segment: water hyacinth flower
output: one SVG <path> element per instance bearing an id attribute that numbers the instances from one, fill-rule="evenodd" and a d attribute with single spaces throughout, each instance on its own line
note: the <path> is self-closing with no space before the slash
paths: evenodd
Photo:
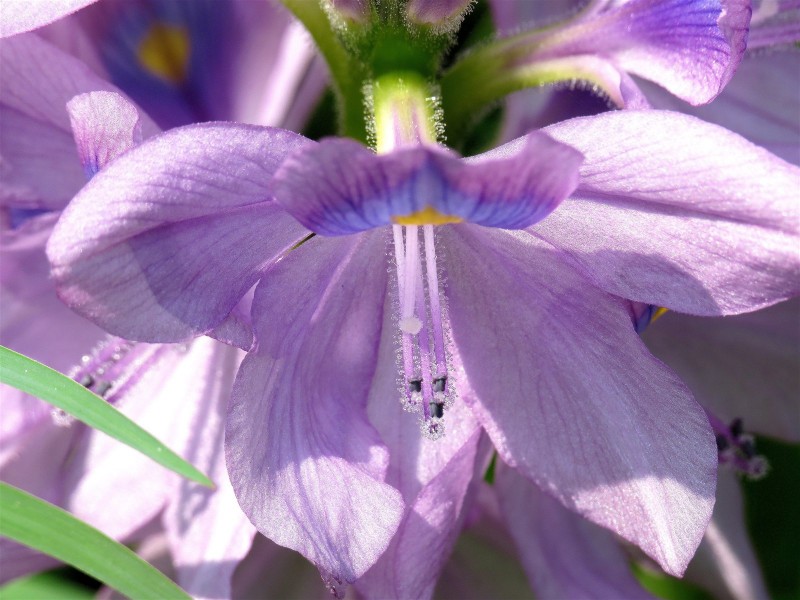
<path id="1" fill-rule="evenodd" d="M 215 124 L 169 132 L 121 158 L 92 181 L 66 216 L 49 249 L 62 295 L 75 307 L 117 333 L 148 341 L 180 339 L 225 328 L 239 299 L 258 281 L 253 313 L 256 342 L 240 370 L 228 421 L 227 458 L 240 502 L 258 528 L 278 543 L 298 549 L 324 571 L 332 588 L 351 580 L 367 596 L 427 596 L 461 525 L 474 480 L 486 464 L 489 436 L 501 457 L 528 486 L 533 479 L 561 511 L 572 509 L 636 542 L 673 573 L 681 573 L 710 516 L 717 451 L 706 416 L 680 382 L 646 352 L 630 326 L 629 299 L 704 314 L 736 313 L 796 294 L 797 254 L 786 187 L 797 179 L 797 171 L 724 131 L 669 114 L 573 121 L 475 158 L 464 160 L 436 144 L 429 104 L 413 92 L 373 84 L 378 156 L 352 141 L 330 140 L 317 145 L 285 131 Z M 428 438 L 419 436 L 413 417 L 402 418 L 402 405 L 418 413 Z M 712 83 L 724 80 L 725 69 L 710 68 Z"/>
<path id="2" fill-rule="evenodd" d="M 212 331 L 256 281 L 252 315 L 257 342 L 240 368 L 228 417 L 226 444 L 229 472 L 242 507 L 263 534 L 302 553 L 335 580 L 355 581 L 376 562 L 396 533 L 405 505 L 392 481 L 392 456 L 368 415 L 400 397 L 419 410 L 426 431 L 437 434 L 441 420 L 462 410 L 488 433 L 501 458 L 565 505 L 639 545 L 669 572 L 682 573 L 710 518 L 718 453 L 705 414 L 679 379 L 648 353 L 630 325 L 629 299 L 700 315 L 733 314 L 767 306 L 797 293 L 796 210 L 787 192 L 797 183 L 798 170 L 725 130 L 671 112 L 609 114 L 566 122 L 466 161 L 435 145 L 435 134 L 425 129 L 427 103 L 398 89 L 376 107 L 379 155 L 343 139 L 314 143 L 286 131 L 217 123 L 179 129 L 139 146 L 95 178 L 68 208 L 47 248 L 63 300 L 105 328 L 136 340 L 163 341 Z M 470 460 L 460 479 L 473 476 Z"/>

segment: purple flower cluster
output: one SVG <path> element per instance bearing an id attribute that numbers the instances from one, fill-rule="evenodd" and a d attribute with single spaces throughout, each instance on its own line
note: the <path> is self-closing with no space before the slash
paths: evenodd
<path id="1" fill-rule="evenodd" d="M 228 597 L 238 589 L 233 570 L 257 562 L 255 532 L 313 562 L 335 595 L 350 583 L 365 598 L 430 598 L 462 529 L 477 522 L 508 531 L 535 592 L 542 598 L 649 597 L 630 573 L 625 547 L 635 545 L 669 574 L 682 576 L 695 553 L 739 558 L 720 567 L 718 586 L 750 585 L 741 597 L 767 596 L 743 530 L 736 482 L 717 474 L 719 464 L 756 478 L 766 469 L 740 419 L 752 430 L 799 440 L 796 301 L 800 286 L 800 130 L 796 98 L 777 104 L 790 82 L 772 74 L 800 62 L 794 48 L 766 57 L 748 55 L 748 35 L 762 48 L 800 40 L 792 3 L 709 0 L 594 0 L 544 29 L 526 30 L 523 13 L 539 3 L 494 1 L 496 29 L 512 33 L 467 55 L 443 76 L 441 103 L 429 79 L 407 71 L 376 74 L 364 88 L 372 147 L 341 136 L 314 141 L 293 131 L 308 117 L 326 78 L 286 13 L 239 0 L 195 5 L 158 1 L 117 2 L 21 3 L 3 17 L 1 103 L 4 207 L 1 342 L 66 372 L 131 415 L 213 476 L 219 488 L 213 493 L 170 477 L 28 397 L 3 390 L 2 478 L 68 508 L 121 540 L 165 538 L 178 582 L 197 597 Z M 466 158 L 442 143 L 440 108 L 466 127 L 469 102 L 493 100 L 530 84 L 580 80 L 621 109 L 550 122 L 547 107 L 566 93 L 560 88 L 537 107 L 527 95 L 510 98 L 503 130 L 508 142 Z M 324 0 L 334 39 L 365 40 L 383 23 L 380 2 Z M 395 3 L 409 23 L 445 40 L 458 27 L 469 2 L 415 0 Z M 50 563 L 8 545 L 11 578 Z M 765 98 L 754 97 L 749 61 L 764 61 Z M 720 97 L 699 118 L 663 90 L 696 106 Z M 475 90 L 459 110 L 458 89 Z M 471 76 L 487 73 L 484 90 Z"/>

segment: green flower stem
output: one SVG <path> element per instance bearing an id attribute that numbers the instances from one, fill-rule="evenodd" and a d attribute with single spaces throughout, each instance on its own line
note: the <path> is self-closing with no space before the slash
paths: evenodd
<path id="1" fill-rule="evenodd" d="M 539 63 L 521 61 L 522 50 L 519 45 L 510 44 L 507 39 L 483 47 L 469 54 L 455 64 L 442 78 L 442 104 L 451 140 L 455 143 L 463 140 L 467 133 L 467 129 L 482 112 L 493 103 L 514 92 L 551 83 L 576 79 L 577 74 L 564 70 L 563 66 L 547 62 Z"/>
<path id="2" fill-rule="evenodd" d="M 366 74 L 362 65 L 351 57 L 341 44 L 318 0 L 283 0 L 283 3 L 308 30 L 329 67 L 339 108 L 340 128 L 341 134 L 363 142 L 367 142 L 367 132 L 364 114 L 364 96 L 363 90 Z"/>
<path id="3" fill-rule="evenodd" d="M 432 87 L 423 76 L 411 71 L 399 71 L 385 74 L 377 78 L 371 86 L 376 148 L 379 153 L 385 153 L 401 146 L 423 143 L 436 144 L 439 128 L 437 122 L 437 97 Z"/>

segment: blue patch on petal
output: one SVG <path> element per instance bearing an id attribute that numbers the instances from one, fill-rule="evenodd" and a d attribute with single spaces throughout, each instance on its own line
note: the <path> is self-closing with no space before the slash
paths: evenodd
<path id="1" fill-rule="evenodd" d="M 104 33 L 100 42 L 100 54 L 113 82 L 131 97 L 163 128 L 223 118 L 228 114 L 228 97 L 222 91 L 229 89 L 227 78 L 232 70 L 226 60 L 223 44 L 231 42 L 232 11 L 229 3 L 214 0 L 170 1 L 152 1 L 120 4 L 101 14 L 110 20 L 102 25 Z"/>
<path id="2" fill-rule="evenodd" d="M 11 228 L 15 229 L 19 227 L 29 220 L 40 215 L 48 213 L 53 211 L 42 209 L 30 209 L 10 207 L 7 214 L 8 214 Z"/>

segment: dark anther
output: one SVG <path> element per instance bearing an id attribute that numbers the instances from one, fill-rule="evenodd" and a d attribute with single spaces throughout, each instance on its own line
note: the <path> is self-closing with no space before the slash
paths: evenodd
<path id="1" fill-rule="evenodd" d="M 739 446 L 742 452 L 747 459 L 751 459 L 756 456 L 755 442 L 751 439 L 745 439 L 740 442 Z"/>
<path id="2" fill-rule="evenodd" d="M 717 433 L 716 438 L 716 442 L 717 448 L 720 453 L 724 451 L 729 448 L 729 442 L 726 436 Z"/>
<path id="3" fill-rule="evenodd" d="M 445 391 L 447 376 L 438 377 L 433 380 L 433 391 L 436 393 Z"/>
<path id="4" fill-rule="evenodd" d="M 95 382 L 94 378 L 90 375 L 86 374 L 78 381 L 79 384 L 87 388 L 91 388 L 94 384 Z"/>
<path id="5" fill-rule="evenodd" d="M 422 379 L 412 379 L 408 381 L 409 387 L 410 392 L 414 393 L 415 392 L 421 392 L 422 388 Z"/>
<path id="6" fill-rule="evenodd" d="M 442 418 L 444 413 L 444 403 L 431 402 L 430 407 L 431 417 Z"/>
<path id="7" fill-rule="evenodd" d="M 736 439 L 743 434 L 743 423 L 741 418 L 736 418 L 731 422 L 730 427 L 730 431 L 733 438 Z"/>
<path id="8" fill-rule="evenodd" d="M 98 384 L 95 390 L 96 394 L 104 398 L 111 388 L 112 384 L 106 381 L 102 381 L 98 383 Z"/>

